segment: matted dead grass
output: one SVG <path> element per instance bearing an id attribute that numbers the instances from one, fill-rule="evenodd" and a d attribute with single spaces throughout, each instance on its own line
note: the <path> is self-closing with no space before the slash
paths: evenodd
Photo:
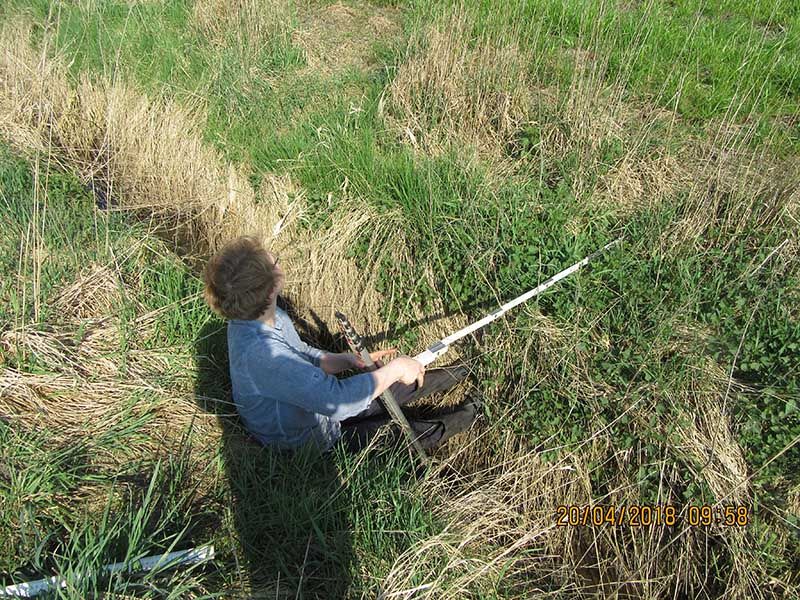
<path id="1" fill-rule="evenodd" d="M 23 423 L 44 426 L 67 438 L 114 427 L 125 415 L 120 409 L 135 397 L 143 398 L 134 408 L 136 414 L 149 416 L 148 430 L 166 432 L 173 428 L 182 432 L 189 422 L 205 417 L 194 399 L 194 374 L 196 370 L 191 348 L 147 349 L 145 343 L 153 329 L 154 312 L 138 316 L 130 325 L 137 334 L 136 339 L 129 340 L 117 316 L 110 316 L 99 319 L 82 319 L 60 324 L 59 328 L 22 326 L 4 331 L 0 337 L 0 344 L 5 352 L 32 357 L 45 373 L 27 373 L 5 366 L 0 373 L 0 412 Z M 205 424 L 200 437 L 212 445 L 219 442 L 219 432 Z"/>
<path id="2" fill-rule="evenodd" d="M 93 265 L 81 272 L 73 283 L 61 290 L 54 300 L 53 305 L 57 312 L 68 317 L 80 319 L 98 318 L 111 313 L 115 306 L 119 305 L 121 298 L 120 289 L 122 285 L 117 273 L 106 265 Z"/>
<path id="3" fill-rule="evenodd" d="M 389 46 L 398 42 L 401 32 L 401 11 L 393 7 L 380 7 L 362 2 L 344 4 L 337 2 L 324 6 L 313 4 L 301 7 L 297 28 L 292 32 L 292 41 L 304 50 L 307 65 L 303 72 L 329 76 L 342 72 L 348 68 L 367 70 L 376 67 L 373 45 L 380 43 Z"/>
<path id="4" fill-rule="evenodd" d="M 594 206 L 601 206 L 613 211 L 623 217 L 631 214 L 644 207 L 656 208 L 660 203 L 669 201 L 685 184 L 690 175 L 680 164 L 679 160 L 673 156 L 665 153 L 658 153 L 644 158 L 634 151 L 628 153 L 614 165 L 607 173 L 600 177 L 595 190 L 590 200 Z"/>
<path id="5" fill-rule="evenodd" d="M 442 532 L 419 541 L 398 557 L 382 584 L 380 597 L 460 598 L 483 597 L 501 589 L 510 597 L 535 597 L 554 594 L 575 597 L 659 598 L 678 593 L 693 595 L 707 593 L 713 584 L 704 568 L 709 550 L 709 533 L 718 552 L 729 552 L 734 558 L 726 598 L 779 597 L 784 584 L 774 580 L 775 595 L 761 585 L 768 578 L 762 570 L 747 566 L 758 557 L 757 547 L 747 529 L 714 527 L 709 531 L 687 525 L 685 507 L 667 484 L 662 488 L 658 503 L 677 507 L 676 527 L 586 526 L 557 526 L 558 507 L 631 506 L 642 505 L 636 481 L 623 475 L 631 472 L 628 463 L 636 458 L 629 452 L 619 452 L 607 433 L 552 462 L 543 462 L 539 454 L 520 447 L 518 438 L 496 424 L 488 429 L 472 430 L 438 469 L 430 472 L 421 487 L 442 527 Z M 594 488 L 591 465 L 604 465 L 617 476 L 603 491 Z M 671 462 L 666 455 L 656 459 L 662 481 L 674 479 Z M 483 456 L 476 462 L 474 452 Z"/>
<path id="6" fill-rule="evenodd" d="M 407 48 L 407 58 L 400 66 L 387 92 L 383 105 L 389 126 L 396 131 L 399 138 L 426 153 L 437 155 L 454 146 L 470 145 L 484 158 L 495 162 L 500 169 L 505 161 L 504 150 L 530 111 L 530 84 L 527 72 L 528 57 L 514 43 L 499 45 L 483 38 L 472 40 L 472 18 L 464 11 L 456 11 L 412 37 Z"/>
<path id="7" fill-rule="evenodd" d="M 693 373 L 688 389 L 681 391 L 681 397 L 672 400 L 675 406 L 686 406 L 688 411 L 680 422 L 678 434 L 684 442 L 675 448 L 677 456 L 687 456 L 691 458 L 687 463 L 700 465 L 699 471 L 694 474 L 698 481 L 705 481 L 718 500 L 738 505 L 752 505 L 751 491 L 748 482 L 748 467 L 742 450 L 734 435 L 731 420 L 732 409 L 739 392 L 754 391 L 732 378 L 713 359 L 707 358 Z"/>

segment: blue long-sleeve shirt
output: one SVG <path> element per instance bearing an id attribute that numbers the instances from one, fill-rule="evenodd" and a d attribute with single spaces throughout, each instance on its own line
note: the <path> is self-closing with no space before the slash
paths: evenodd
<path id="1" fill-rule="evenodd" d="M 340 421 L 358 414 L 369 406 L 375 389 L 374 377 L 367 372 L 340 380 L 319 368 L 323 352 L 302 342 L 286 312 L 276 306 L 275 327 L 271 327 L 257 320 L 229 320 L 227 335 L 233 398 L 243 422 L 252 435 L 264 444 L 293 449 L 311 440 L 323 449 L 329 449 L 341 436 Z"/>

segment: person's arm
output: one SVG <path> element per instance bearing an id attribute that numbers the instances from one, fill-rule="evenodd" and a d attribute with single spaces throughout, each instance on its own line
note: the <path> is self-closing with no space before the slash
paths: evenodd
<path id="1" fill-rule="evenodd" d="M 260 389 L 269 390 L 270 395 L 282 401 L 329 417 L 334 420 L 342 420 L 357 415 L 367 408 L 373 399 L 377 397 L 396 380 L 410 383 L 416 380 L 421 383 L 423 368 L 420 364 L 408 357 L 401 357 L 373 372 L 360 374 L 340 380 L 303 360 L 292 352 L 290 347 L 286 346 L 286 352 L 279 346 L 268 346 L 257 344 L 247 353 L 247 368 L 254 382 Z"/>
<path id="2" fill-rule="evenodd" d="M 360 356 L 351 352 L 335 353 L 323 352 L 318 365 L 324 371 L 329 374 L 336 374 L 349 369 L 358 369 L 365 368 L 364 363 Z M 388 356 L 396 353 L 396 348 L 378 351 L 369 354 L 378 368 L 385 366 L 380 360 Z"/>
<path id="3" fill-rule="evenodd" d="M 350 353 L 339 353 L 323 352 L 319 362 L 319 367 L 328 374 L 334 375 L 351 368 L 355 368 L 354 354 Z"/>
<path id="4" fill-rule="evenodd" d="M 309 345 L 301 340 L 300 339 L 299 350 L 310 359 L 315 366 L 322 368 L 322 361 L 328 353 Z"/>
<path id="5" fill-rule="evenodd" d="M 278 401 L 297 406 L 305 410 L 321 414 L 336 420 L 342 420 L 358 414 L 368 407 L 374 396 L 375 382 L 371 374 L 366 373 L 340 380 L 303 359 L 301 354 L 287 345 L 278 344 L 269 346 L 258 344 L 249 349 L 246 361 L 247 371 L 257 388 L 263 390 Z"/>

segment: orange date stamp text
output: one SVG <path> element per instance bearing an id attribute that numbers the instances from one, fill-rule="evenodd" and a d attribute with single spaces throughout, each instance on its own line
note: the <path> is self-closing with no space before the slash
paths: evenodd
<path id="1" fill-rule="evenodd" d="M 749 525 L 751 517 L 748 507 L 741 505 L 691 505 L 680 507 L 673 505 L 588 505 L 559 505 L 556 510 L 556 525 L 561 527 L 572 526 L 614 526 L 647 527 L 686 525 L 693 527 L 708 527 L 712 526 L 741 527 Z"/>

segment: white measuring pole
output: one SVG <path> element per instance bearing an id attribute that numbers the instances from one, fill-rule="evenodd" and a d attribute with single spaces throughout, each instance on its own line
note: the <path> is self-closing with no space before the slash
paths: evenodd
<path id="1" fill-rule="evenodd" d="M 109 574 L 130 570 L 131 573 L 143 571 L 150 571 L 158 567 L 173 567 L 178 565 L 202 562 L 214 558 L 214 546 L 210 545 L 187 550 L 177 551 L 162 555 L 155 555 L 126 563 L 122 562 L 113 563 L 103 567 L 103 571 Z M 56 587 L 67 588 L 67 582 L 63 577 L 55 576 L 48 578 L 14 585 L 6 586 L 0 597 L 20 597 L 25 598 L 32 597 Z M 78 580 L 85 575 L 77 575 Z"/>
<path id="2" fill-rule="evenodd" d="M 552 286 L 557 282 L 573 273 L 604 251 L 621 241 L 619 237 L 580 261 L 550 278 L 535 288 L 510 301 L 480 320 L 440 340 L 421 353 L 412 358 L 424 366 L 429 365 L 448 350 L 451 344 L 499 318 L 509 310 L 521 304 Z"/>

